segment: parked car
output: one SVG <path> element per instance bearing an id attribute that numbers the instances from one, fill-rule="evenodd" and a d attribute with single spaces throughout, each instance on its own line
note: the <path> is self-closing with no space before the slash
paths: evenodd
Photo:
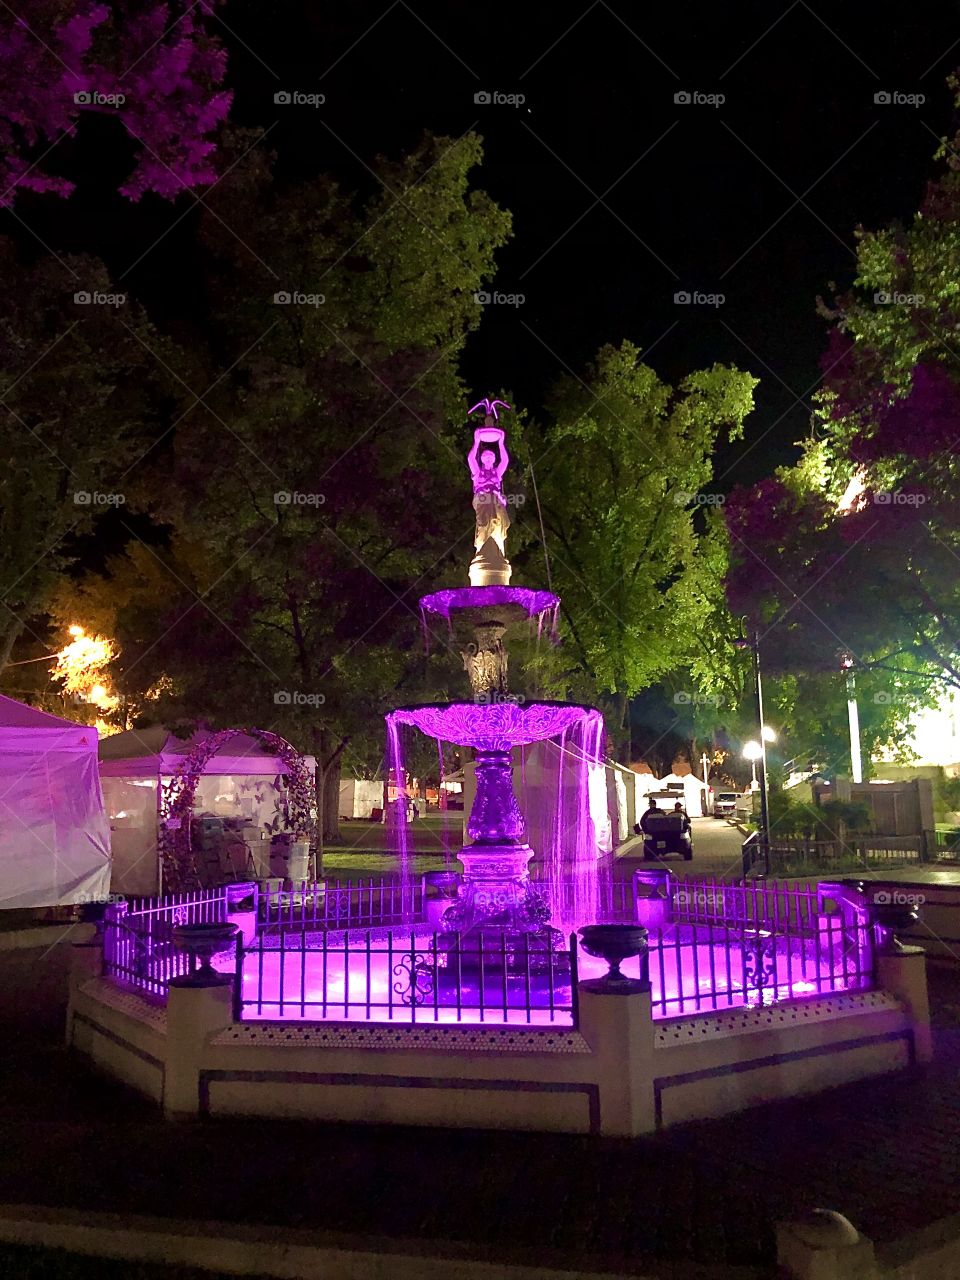
<path id="1" fill-rule="evenodd" d="M 714 796 L 712 813 L 714 818 L 722 818 L 735 817 L 739 795 L 736 791 L 718 791 Z"/>

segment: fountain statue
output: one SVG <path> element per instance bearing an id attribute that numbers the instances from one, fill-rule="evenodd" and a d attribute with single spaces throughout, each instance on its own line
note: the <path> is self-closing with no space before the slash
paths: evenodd
<path id="1" fill-rule="evenodd" d="M 550 922 L 551 904 L 529 884 L 529 864 L 535 853 L 526 840 L 524 820 L 513 787 L 513 748 L 557 738 L 564 752 L 569 734 L 581 734 L 568 754 L 582 759 L 581 775 L 600 764 L 602 717 L 594 708 L 560 702 L 530 701 L 509 695 L 505 636 L 511 625 L 555 613 L 560 602 L 554 593 L 509 585 L 511 574 L 505 543 L 510 520 L 502 482 L 510 459 L 496 410 L 510 408 L 501 401 L 483 400 L 471 410 L 484 409 L 484 423 L 476 429 L 467 460 L 473 481 L 473 507 L 476 514 L 475 554 L 469 568 L 470 586 L 431 593 L 419 601 L 425 614 L 444 616 L 458 640 L 474 700 L 401 707 L 386 717 L 396 779 L 403 779 L 397 725 L 411 725 L 439 740 L 475 749 L 476 793 L 466 827 L 470 842 L 458 853 L 465 872 L 460 896 L 442 917 L 442 929 L 459 936 L 461 953 L 484 949 L 484 930 L 496 931 L 497 946 L 505 929 L 508 937 L 533 934 L 559 942 L 560 934 Z M 558 835 L 553 856 L 552 878 L 559 882 L 575 860 L 564 855 L 583 841 L 584 830 L 560 831 L 558 817 Z M 596 910 L 596 843 L 575 871 L 585 882 L 593 876 L 594 893 L 581 894 L 583 912 Z M 582 803 L 577 818 L 581 828 L 589 826 L 587 787 L 582 785 Z M 548 898 L 561 892 L 548 875 L 544 883 Z M 559 776 L 563 779 L 565 759 L 561 754 Z"/>
<path id="2" fill-rule="evenodd" d="M 505 553 L 505 541 L 511 520 L 501 485 L 510 459 L 505 444 L 505 431 L 496 424 L 496 407 L 504 402 L 487 400 L 480 403 L 487 409 L 484 425 L 475 429 L 473 446 L 468 456 L 474 491 L 473 505 L 476 515 L 475 554 L 468 572 L 472 586 L 509 585 L 512 570 Z M 499 459 L 491 448 L 482 448 L 493 444 L 498 445 Z"/>

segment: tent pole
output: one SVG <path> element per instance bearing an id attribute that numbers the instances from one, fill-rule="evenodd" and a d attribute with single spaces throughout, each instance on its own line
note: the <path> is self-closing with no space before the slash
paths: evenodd
<path id="1" fill-rule="evenodd" d="M 162 777 L 158 772 L 157 778 L 156 799 L 157 818 L 156 827 L 157 884 L 158 888 L 158 896 L 163 897 L 163 864 L 161 844 L 161 811 Z"/>

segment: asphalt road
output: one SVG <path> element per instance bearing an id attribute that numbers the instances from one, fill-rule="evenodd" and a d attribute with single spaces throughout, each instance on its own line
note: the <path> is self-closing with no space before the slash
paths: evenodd
<path id="1" fill-rule="evenodd" d="M 704 817 L 692 819 L 693 859 L 688 862 L 676 856 L 644 864 L 642 857 L 642 843 L 639 838 L 631 840 L 618 850 L 617 859 L 618 870 L 622 873 L 632 869 L 634 865 L 661 866 L 667 867 L 681 878 L 697 878 L 706 876 L 729 880 L 741 878 L 741 847 L 744 837 L 740 831 L 725 820 Z"/>

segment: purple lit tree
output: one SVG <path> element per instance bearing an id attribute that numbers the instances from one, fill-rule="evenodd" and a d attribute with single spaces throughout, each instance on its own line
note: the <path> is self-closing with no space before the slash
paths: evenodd
<path id="1" fill-rule="evenodd" d="M 69 196 L 74 184 L 46 167 L 60 139 L 75 133 L 82 114 L 104 114 L 117 117 L 137 147 L 136 167 L 119 190 L 132 201 L 151 191 L 170 200 L 185 189 L 214 180 L 215 133 L 226 117 L 233 95 L 222 88 L 227 54 L 208 28 L 217 0 L 172 0 L 168 3 L 137 1 L 124 5 L 72 0 L 29 0 L 13 9 L 4 5 L 0 19 L 0 205 L 13 204 L 18 188 Z"/>

